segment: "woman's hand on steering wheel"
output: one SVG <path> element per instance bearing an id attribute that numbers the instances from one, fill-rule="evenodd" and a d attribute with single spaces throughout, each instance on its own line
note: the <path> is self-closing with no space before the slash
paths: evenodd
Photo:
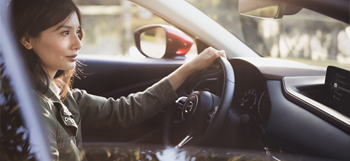
<path id="1" fill-rule="evenodd" d="M 191 61 L 185 64 L 186 67 L 186 65 L 190 66 L 188 68 L 192 70 L 193 70 L 193 72 L 200 70 L 201 70 L 208 67 L 213 64 L 214 61 L 221 56 L 222 57 L 226 58 L 226 55 L 224 50 L 217 50 L 211 47 L 208 47 L 197 56 Z"/>
<path id="2" fill-rule="evenodd" d="M 167 77 L 174 91 L 178 89 L 180 86 L 186 79 L 189 75 L 199 70 L 201 70 L 210 66 L 215 60 L 221 56 L 222 57 L 226 58 L 225 51 L 223 50 L 217 50 L 211 47 L 208 47 L 191 61 L 186 63 L 172 73 Z"/>

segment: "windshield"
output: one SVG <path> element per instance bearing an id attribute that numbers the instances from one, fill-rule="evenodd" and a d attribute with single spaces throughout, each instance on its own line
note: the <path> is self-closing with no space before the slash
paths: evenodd
<path id="1" fill-rule="evenodd" d="M 238 0 L 187 0 L 193 5 L 202 11 L 229 31 L 262 56 L 267 57 L 293 60 L 312 65 L 326 67 L 332 65 L 350 70 L 350 41 L 349 37 L 350 33 L 350 29 L 349 25 L 305 8 L 295 15 L 285 16 L 280 20 L 256 18 L 244 16 L 239 13 L 238 6 Z"/>

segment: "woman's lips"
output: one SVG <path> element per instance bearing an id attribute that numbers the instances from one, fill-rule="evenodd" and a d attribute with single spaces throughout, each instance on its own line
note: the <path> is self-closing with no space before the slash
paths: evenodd
<path id="1" fill-rule="evenodd" d="M 76 57 L 79 55 L 72 55 L 70 56 L 65 56 L 67 57 L 69 61 L 74 62 L 78 59 Z"/>

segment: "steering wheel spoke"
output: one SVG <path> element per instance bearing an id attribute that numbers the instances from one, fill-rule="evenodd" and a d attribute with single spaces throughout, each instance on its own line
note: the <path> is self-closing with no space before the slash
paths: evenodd
<path id="1" fill-rule="evenodd" d="M 192 132 L 190 132 L 182 141 L 181 140 L 179 144 L 174 147 L 178 149 L 180 148 L 186 144 L 194 138 L 194 136 Z"/>

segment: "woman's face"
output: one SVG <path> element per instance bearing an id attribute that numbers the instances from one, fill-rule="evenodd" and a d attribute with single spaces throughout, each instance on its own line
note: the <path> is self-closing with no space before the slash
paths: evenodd
<path id="1" fill-rule="evenodd" d="M 30 45 L 34 51 L 40 58 L 43 63 L 43 66 L 47 71 L 52 79 L 58 70 L 69 70 L 75 68 L 76 58 L 78 54 L 78 50 L 82 49 L 82 44 L 80 38 L 81 29 L 79 21 L 76 13 L 74 12 L 71 16 L 67 17 L 67 18 L 56 25 L 41 32 L 39 36 L 35 38 L 29 38 Z"/>

